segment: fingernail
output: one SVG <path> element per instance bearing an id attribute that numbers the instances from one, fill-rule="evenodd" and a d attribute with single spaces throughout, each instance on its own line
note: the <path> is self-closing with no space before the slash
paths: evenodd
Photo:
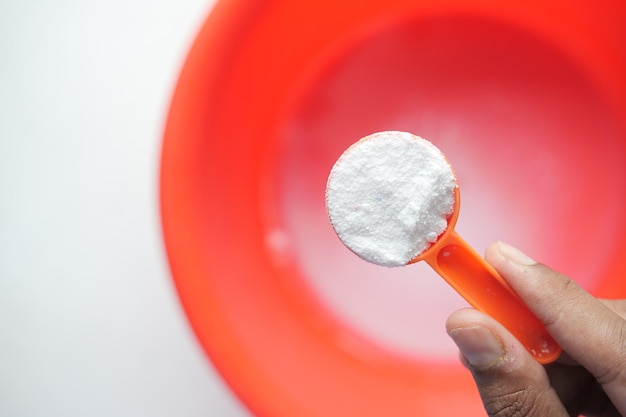
<path id="1" fill-rule="evenodd" d="M 515 263 L 522 265 L 528 266 L 536 264 L 536 261 L 535 261 L 527 255 L 522 252 L 518 249 L 514 247 L 502 242 L 498 242 L 498 244 L 501 254 L 509 260 Z"/>
<path id="2" fill-rule="evenodd" d="M 491 331 L 483 327 L 475 326 L 473 327 L 466 327 L 453 329 L 449 334 L 471 366 L 477 369 L 485 369 L 490 367 L 503 358 L 505 352 L 501 343 Z"/>

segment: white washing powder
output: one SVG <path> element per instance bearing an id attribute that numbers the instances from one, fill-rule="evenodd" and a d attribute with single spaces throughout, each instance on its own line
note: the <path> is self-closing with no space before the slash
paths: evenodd
<path id="1" fill-rule="evenodd" d="M 429 141 L 405 132 L 389 131 L 372 134 L 358 141 L 343 153 L 333 167 L 329 176 L 326 191 L 326 205 L 331 223 L 342 242 L 357 255 L 370 262 L 385 266 L 403 266 L 427 249 L 447 229 L 447 220 L 455 208 L 454 193 L 457 183 L 451 167 L 441 152 Z"/>

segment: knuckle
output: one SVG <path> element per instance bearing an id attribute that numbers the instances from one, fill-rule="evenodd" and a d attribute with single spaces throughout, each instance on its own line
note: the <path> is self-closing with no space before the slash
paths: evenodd
<path id="1" fill-rule="evenodd" d="M 493 397 L 488 400 L 484 400 L 484 407 L 489 417 L 531 417 L 544 415 L 539 410 L 539 395 L 535 395 L 532 389 L 524 388 L 513 391 L 503 392 Z"/>
<path id="2" fill-rule="evenodd" d="M 542 301 L 544 314 L 543 321 L 545 326 L 549 329 L 559 324 L 564 313 L 571 309 L 572 305 L 577 305 L 585 295 L 585 292 L 573 281 L 563 275 L 557 274 L 555 288 L 547 294 L 545 294 Z"/>
<path id="3" fill-rule="evenodd" d="M 609 347 L 612 354 L 606 355 L 606 365 L 600 368 L 602 369 L 594 375 L 597 381 L 602 385 L 606 385 L 619 382 L 622 386 L 626 386 L 626 321 L 620 319 L 619 323 L 615 323 L 611 322 L 606 325 L 607 340 L 613 341 L 613 346 Z"/>
<path id="4" fill-rule="evenodd" d="M 626 320 L 626 300 L 606 299 L 600 299 L 601 302 L 612 311 L 619 316 L 622 320 Z"/>
<path id="5" fill-rule="evenodd" d="M 485 409 L 490 417 L 502 417 L 525 416 L 524 412 L 528 402 L 528 395 L 526 389 L 522 389 L 511 392 L 502 393 L 484 402 Z"/>

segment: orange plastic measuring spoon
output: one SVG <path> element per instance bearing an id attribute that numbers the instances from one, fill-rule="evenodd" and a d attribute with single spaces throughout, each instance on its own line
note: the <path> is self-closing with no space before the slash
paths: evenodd
<path id="1" fill-rule="evenodd" d="M 475 308 L 491 316 L 508 329 L 540 363 L 545 364 L 557 360 L 562 350 L 546 329 L 543 324 L 529 309 L 494 268 L 490 265 L 467 243 L 458 235 L 454 229 L 458 217 L 460 205 L 460 196 L 459 187 L 455 188 L 455 208 L 448 221 L 448 227 L 433 245 L 409 262 L 414 263 L 421 260 L 425 261 L 450 285 L 467 301 Z"/>
<path id="2" fill-rule="evenodd" d="M 459 215 L 460 193 L 457 178 L 448 160 L 433 144 L 409 133 L 392 131 L 374 134 L 363 138 L 344 152 L 331 171 L 327 187 L 326 202 L 331 223 L 343 243 L 363 259 L 385 266 L 400 266 L 424 260 L 475 308 L 488 314 L 505 326 L 540 363 L 550 363 L 559 357 L 561 349 L 544 326 L 493 267 L 472 249 L 454 230 Z M 375 248 L 368 245 L 376 240 Z"/>

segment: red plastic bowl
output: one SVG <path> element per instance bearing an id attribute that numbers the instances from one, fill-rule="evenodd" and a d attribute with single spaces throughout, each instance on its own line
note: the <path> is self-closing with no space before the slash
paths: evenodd
<path id="1" fill-rule="evenodd" d="M 442 149 L 455 168 L 463 195 L 457 230 L 479 250 L 495 239 L 508 241 L 572 276 L 597 296 L 626 298 L 625 220 L 626 198 L 626 5 L 622 0 L 598 2 L 451 0 L 306 1 L 220 1 L 199 34 L 187 58 L 172 101 L 164 139 L 161 180 L 161 202 L 164 236 L 174 281 L 188 317 L 205 352 L 240 398 L 257 416 L 460 416 L 484 415 L 470 377 L 458 363 L 454 346 L 442 330 L 445 317 L 463 302 L 437 278 L 417 265 L 393 270 L 366 265 L 339 244 L 324 213 L 324 185 L 330 168 L 343 149 L 360 137 L 379 130 L 405 130 L 426 137 Z"/>

